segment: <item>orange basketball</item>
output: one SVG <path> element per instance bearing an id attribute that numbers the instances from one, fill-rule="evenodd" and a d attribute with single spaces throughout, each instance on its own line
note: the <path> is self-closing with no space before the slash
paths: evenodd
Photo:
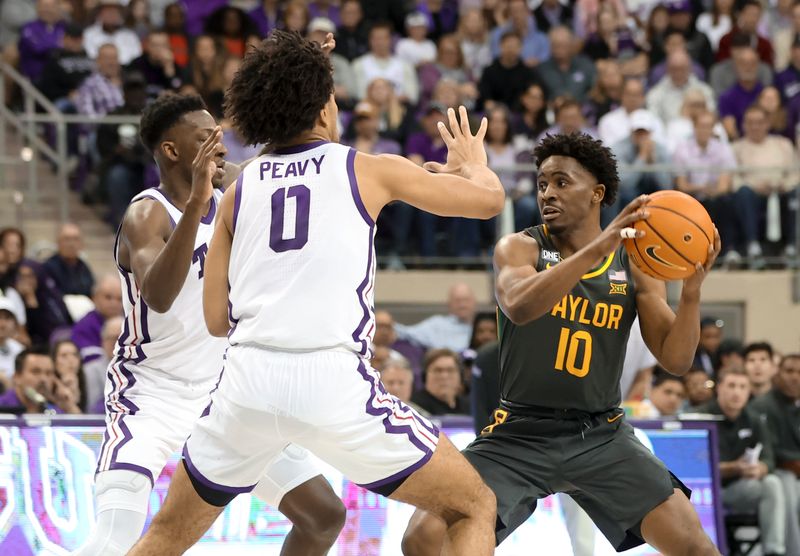
<path id="1" fill-rule="evenodd" d="M 663 280 L 680 280 L 691 276 L 695 271 L 696 263 L 706 264 L 708 254 L 708 247 L 714 240 L 714 225 L 709 215 L 700 202 L 685 193 L 670 190 L 657 192 L 650 195 L 650 199 L 645 206 L 649 213 L 649 218 L 635 223 L 634 228 L 645 231 L 645 237 L 625 240 L 626 250 L 638 268 L 650 276 Z"/>

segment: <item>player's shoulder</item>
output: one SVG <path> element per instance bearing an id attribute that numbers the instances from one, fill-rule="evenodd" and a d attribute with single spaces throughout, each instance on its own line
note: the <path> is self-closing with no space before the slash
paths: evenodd
<path id="1" fill-rule="evenodd" d="M 148 235 L 155 233 L 168 233 L 171 228 L 170 221 L 170 217 L 167 209 L 163 203 L 152 197 L 142 197 L 133 201 L 126 210 L 121 224 L 121 233 L 124 237 Z"/>
<path id="2" fill-rule="evenodd" d="M 494 255 L 495 265 L 499 267 L 504 266 L 515 266 L 530 265 L 534 266 L 538 260 L 540 249 L 539 242 L 527 231 L 521 231 L 503 236 L 498 242 L 495 248 Z"/>

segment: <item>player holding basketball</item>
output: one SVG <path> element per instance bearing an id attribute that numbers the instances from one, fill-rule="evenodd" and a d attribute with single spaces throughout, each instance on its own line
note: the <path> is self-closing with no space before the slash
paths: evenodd
<path id="1" fill-rule="evenodd" d="M 566 492 L 578 502 L 619 552 L 646 542 L 665 555 L 718 555 L 688 499 L 689 490 L 635 438 L 632 427 L 625 422 L 619 386 L 629 329 L 638 311 L 644 341 L 663 366 L 679 376 L 689 370 L 699 338 L 700 288 L 720 249 L 719 236 L 709 250 L 707 263 L 684 282 L 677 314 L 667 305 L 665 284 L 647 276 L 629 262 L 621 240 L 623 230 L 648 217 L 645 196 L 630 203 L 604 231 L 600 227 L 600 207 L 613 203 L 618 187 L 616 163 L 608 148 L 584 134 L 547 136 L 536 148 L 538 204 L 545 224 L 500 239 L 494 254 L 500 333 L 501 400 L 492 424 L 463 452 L 494 492 L 497 500 L 497 543 L 501 542 L 531 515 L 539 499 L 556 492 Z M 440 555 L 442 526 L 438 518 L 418 511 L 410 522 L 404 541 L 405 555 Z"/>
<path id="2" fill-rule="evenodd" d="M 273 144 L 275 149 L 252 162 L 222 199 L 220 219 L 207 257 L 204 308 L 210 332 L 225 336 L 234 322 L 224 371 L 208 415 L 199 420 L 185 446 L 184 463 L 173 478 L 165 504 L 131 555 L 180 555 L 202 535 L 236 493 L 250 490 L 261 470 L 290 441 L 308 448 L 356 483 L 382 495 L 419 506 L 442 518 L 452 554 L 485 556 L 494 552 L 495 498 L 453 444 L 426 419 L 385 391 L 368 358 L 373 330 L 374 240 L 375 222 L 382 207 L 397 199 L 438 215 L 489 218 L 499 213 L 505 201 L 501 182 L 488 167 L 482 141 L 487 125 L 485 118 L 476 136 L 472 135 L 462 106 L 459 123 L 453 110 L 448 111 L 450 128 L 439 126 L 449 152 L 446 165 L 431 165 L 432 174 L 399 156 L 369 156 L 339 144 L 331 64 L 318 47 L 296 34 L 278 31 L 246 56 L 226 98 L 230 118 L 247 142 Z"/>
<path id="3" fill-rule="evenodd" d="M 198 96 L 167 95 L 156 100 L 143 113 L 140 129 L 141 140 L 154 154 L 161 176 L 161 186 L 138 193 L 127 210 L 116 239 L 114 255 L 121 276 L 126 317 L 114 359 L 109 366 L 106 390 L 106 433 L 99 460 L 95 489 L 97 525 L 87 544 L 75 554 L 82 556 L 113 556 L 125 554 L 143 532 L 153 480 L 159 476 L 169 456 L 179 450 L 209 402 L 209 394 L 218 382 L 227 340 L 212 337 L 202 322 L 202 291 L 206 256 L 222 194 L 220 187 L 227 172 L 239 172 L 239 168 L 224 161 L 226 151 L 221 142 L 222 132 Z M 295 525 L 284 543 L 282 554 L 327 554 L 344 523 L 345 509 L 304 449 L 284 443 L 274 459 L 260 469 L 254 495 L 280 509 Z"/>

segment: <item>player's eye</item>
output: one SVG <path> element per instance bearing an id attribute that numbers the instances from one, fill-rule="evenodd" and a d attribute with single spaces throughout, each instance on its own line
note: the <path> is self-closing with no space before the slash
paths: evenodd
<path id="1" fill-rule="evenodd" d="M 539 191 L 545 191 L 547 188 L 548 183 L 543 181 L 538 183 L 538 187 Z"/>

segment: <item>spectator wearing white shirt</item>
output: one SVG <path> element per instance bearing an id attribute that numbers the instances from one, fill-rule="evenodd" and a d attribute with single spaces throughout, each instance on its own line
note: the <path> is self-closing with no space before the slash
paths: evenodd
<path id="1" fill-rule="evenodd" d="M 448 293 L 448 315 L 434 315 L 414 325 L 408 325 L 396 324 L 395 329 L 399 338 L 434 348 L 445 348 L 459 353 L 468 347 L 472 332 L 476 303 L 475 297 L 471 288 L 466 283 L 457 283 L 452 285 Z"/>
<path id="2" fill-rule="evenodd" d="M 369 35 L 369 52 L 353 61 L 353 70 L 356 82 L 357 97 L 362 100 L 366 95 L 368 85 L 376 79 L 385 79 L 393 84 L 397 97 L 402 101 L 416 104 L 419 98 L 419 85 L 416 72 L 412 66 L 392 53 L 392 29 L 389 23 L 378 22 L 372 26 Z"/>
<path id="3" fill-rule="evenodd" d="M 651 383 L 653 370 L 657 362 L 645 343 L 642 336 L 638 318 L 636 317 L 631 327 L 620 382 L 621 393 L 623 401 L 641 401 L 648 396 Z"/>
<path id="4" fill-rule="evenodd" d="M 142 54 L 142 47 L 140 39 L 134 31 L 123 26 L 123 6 L 120 0 L 100 0 L 96 22 L 84 31 L 83 44 L 88 56 L 92 59 L 96 58 L 101 46 L 111 43 L 117 47 L 120 63 L 123 65 L 127 65 Z"/>
<path id="5" fill-rule="evenodd" d="M 716 108 L 715 101 L 711 88 L 691 73 L 691 61 L 687 53 L 682 50 L 671 54 L 667 60 L 667 73 L 649 92 L 646 97 L 648 109 L 658 116 L 665 125 L 680 115 L 684 95 L 688 90 L 697 88 L 701 90 L 706 98 L 708 107 L 712 110 Z"/>
<path id="6" fill-rule="evenodd" d="M 621 99 L 621 106 L 600 118 L 598 125 L 599 138 L 607 145 L 614 145 L 631 134 L 631 116 L 636 110 L 645 110 L 645 87 L 643 81 L 637 78 L 628 78 L 624 84 Z M 652 134 L 654 139 L 660 142 L 664 142 L 664 126 L 659 119 L 653 117 L 653 129 Z"/>
<path id="7" fill-rule="evenodd" d="M 16 332 L 17 324 L 17 320 L 14 312 L 15 308 L 8 298 L 0 297 L 0 385 L 5 390 L 10 388 L 15 366 L 15 358 L 25 347 L 13 338 Z"/>
<path id="8" fill-rule="evenodd" d="M 436 47 L 434 43 L 427 38 L 428 30 L 428 21 L 426 16 L 420 12 L 414 12 L 407 15 L 405 19 L 405 24 L 408 37 L 400 39 L 397 43 L 396 52 L 397 56 L 412 66 L 416 67 L 424 63 L 431 62 L 436 59 Z"/>

